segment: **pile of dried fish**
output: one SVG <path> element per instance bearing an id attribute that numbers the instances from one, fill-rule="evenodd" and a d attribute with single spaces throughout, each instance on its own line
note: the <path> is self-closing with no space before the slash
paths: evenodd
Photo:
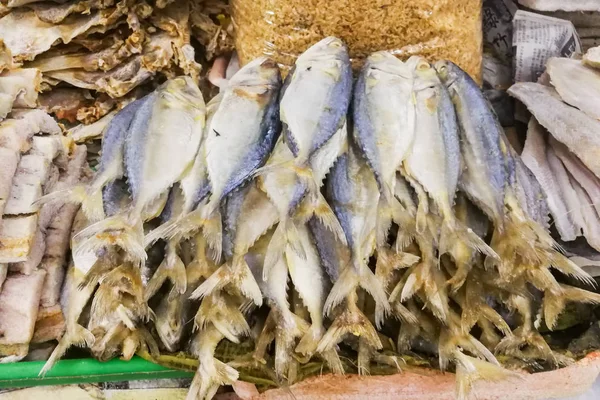
<path id="1" fill-rule="evenodd" d="M 507 141 L 501 126 L 476 83 L 453 63 L 439 62 L 433 66 L 418 56 L 403 62 L 386 52 L 371 54 L 354 85 L 347 49 L 339 39 L 327 37 L 301 55 L 283 84 L 276 63 L 263 57 L 243 66 L 207 105 L 192 79 L 180 77 L 169 80 L 154 92 L 122 109 L 106 128 L 98 172 L 90 183 L 45 196 L 44 204 L 65 201 L 82 204 L 72 240 L 73 262 L 66 287 L 66 332 L 43 371 L 47 372 L 71 345 L 85 345 L 101 360 L 117 356 L 131 357 L 136 351 L 160 359 L 159 352 L 185 351 L 200 362 L 188 398 L 211 398 L 220 386 L 236 382 L 239 368 L 257 369 L 281 386 L 300 378 L 302 366 L 315 359 L 333 373 L 374 371 L 377 364 L 397 370 L 405 355 L 418 353 L 437 357 L 437 367 L 456 370 L 458 396 L 464 398 L 475 379 L 501 379 L 517 374 L 503 368 L 494 354 L 502 355 L 503 366 L 541 365 L 554 367 L 571 363 L 571 357 L 550 347 L 538 329 L 553 329 L 568 302 L 600 303 L 600 296 L 573 285 L 578 281 L 587 286 L 594 280 L 559 252 L 547 229 L 548 205 L 539 183 Z M 249 339 L 253 344 L 249 354 L 230 360 L 218 357 L 216 350 L 221 342 L 241 344 Z M 355 364 L 355 370 L 344 361 L 348 354 Z M 174 366 L 182 357 L 168 357 Z"/>
<path id="2" fill-rule="evenodd" d="M 548 61 L 546 73 L 549 79 L 546 85 L 542 83 L 520 83 L 513 86 L 508 92 L 524 103 L 533 115 L 530 121 L 524 150 L 522 156 L 523 160 L 539 181 L 548 200 L 548 205 L 557 231 L 564 243 L 572 241 L 583 235 L 590 246 L 600 252 L 600 166 L 596 151 L 600 142 L 597 138 L 597 133 L 600 128 L 600 109 L 596 100 L 600 98 L 600 71 L 593 69 L 596 50 L 591 50 L 583 61 L 563 58 L 552 58 Z"/>
<path id="3" fill-rule="evenodd" d="M 202 66 L 196 62 L 196 52 L 191 42 L 194 37 L 201 45 L 204 52 L 198 56 L 198 60 L 209 60 L 220 53 L 231 51 L 232 43 L 227 2 L 222 0 L 158 0 L 149 2 L 129 0 L 72 0 L 57 3 L 33 0 L 7 0 L 2 7 L 0 22 L 0 40 L 2 56 L 0 63 L 10 63 L 11 67 L 37 68 L 42 73 L 40 107 L 62 120 L 90 124 L 154 88 L 153 81 L 184 74 L 190 76 L 198 83 Z"/>
<path id="4" fill-rule="evenodd" d="M 62 130 L 51 116 L 35 108 L 40 75 L 36 69 L 16 69 L 0 74 L 0 98 L 2 102 L 2 114 L 0 118 L 0 215 L 0 313 L 0 354 L 1 362 L 19 361 L 28 355 L 30 344 L 43 343 L 60 338 L 65 327 L 58 299 L 62 285 L 69 246 L 71 223 L 77 210 L 76 206 L 38 205 L 41 195 L 79 183 L 86 157 L 86 146 L 75 146 L 63 136 Z"/>

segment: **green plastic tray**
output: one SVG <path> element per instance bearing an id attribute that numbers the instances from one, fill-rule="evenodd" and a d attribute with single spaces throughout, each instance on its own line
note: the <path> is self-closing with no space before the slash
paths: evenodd
<path id="1" fill-rule="evenodd" d="M 100 362 L 94 359 L 75 359 L 61 360 L 42 378 L 37 376 L 45 362 L 20 362 L 8 364 L 0 364 L 0 388 L 13 388 L 35 386 L 76 384 L 115 381 L 121 381 L 155 379 L 191 378 L 193 374 L 189 372 L 170 369 L 153 363 L 136 356 L 130 361 L 115 359 L 105 362 Z"/>

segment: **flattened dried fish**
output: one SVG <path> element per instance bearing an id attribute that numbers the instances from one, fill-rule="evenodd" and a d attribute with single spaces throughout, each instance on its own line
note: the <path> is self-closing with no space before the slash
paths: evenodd
<path id="1" fill-rule="evenodd" d="M 547 63 L 546 70 L 551 79 L 551 83 L 565 102 L 579 109 L 596 120 L 600 120 L 600 72 L 587 67 L 579 60 L 564 58 L 550 58 Z"/>
<path id="2" fill-rule="evenodd" d="M 577 228 L 572 219 L 572 215 L 568 211 L 568 207 L 563 198 L 563 193 L 549 164 L 546 155 L 545 131 L 533 117 L 529 123 L 525 145 L 522 155 L 522 159 L 525 164 L 535 175 L 542 187 L 548 199 L 548 204 L 554 220 L 554 223 L 560 235 L 562 240 L 569 241 L 574 240 L 580 233 L 577 232 Z"/>
<path id="3" fill-rule="evenodd" d="M 583 62 L 584 64 L 594 68 L 600 68 L 600 47 L 594 47 L 589 49 L 586 53 L 583 58 Z"/>
<path id="4" fill-rule="evenodd" d="M 561 101 L 557 93 L 551 88 L 535 83 L 518 83 L 509 88 L 509 93 L 524 103 L 541 125 L 545 127 L 553 137 L 567 146 L 596 176 L 600 177 L 600 159 L 593 150 L 600 147 L 600 138 L 597 133 L 600 129 L 600 121 L 593 119 L 581 111 L 569 106 Z"/>

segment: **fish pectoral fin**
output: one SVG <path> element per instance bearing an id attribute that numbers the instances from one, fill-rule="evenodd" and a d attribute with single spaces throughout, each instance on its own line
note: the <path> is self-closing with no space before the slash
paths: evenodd
<path id="1" fill-rule="evenodd" d="M 63 203 L 82 204 L 82 208 L 87 218 L 91 221 L 100 221 L 105 216 L 104 214 L 102 198 L 102 187 L 88 186 L 80 184 L 67 189 L 55 191 L 44 195 L 33 203 L 40 206 L 45 204 L 54 203 L 65 204 Z"/>
<path id="2" fill-rule="evenodd" d="M 286 250 L 287 245 L 302 259 L 306 261 L 306 252 L 296 226 L 293 220 L 287 218 L 281 220 L 277 226 L 270 240 L 265 256 L 263 270 L 263 280 L 266 282 L 276 264 L 278 263 Z"/>
<path id="3" fill-rule="evenodd" d="M 560 292 L 549 290 L 545 292 L 543 302 L 543 310 L 545 323 L 551 330 L 555 328 L 558 321 L 559 315 L 563 312 L 567 302 L 574 302 L 591 304 L 595 305 L 600 304 L 600 295 L 596 293 L 588 291 L 567 285 L 560 284 Z"/>
<path id="4" fill-rule="evenodd" d="M 500 261 L 500 258 L 496 252 L 481 238 L 470 228 L 464 225 L 463 223 L 452 217 L 448 217 L 443 220 L 440 236 L 439 245 L 439 254 L 441 255 L 451 252 L 451 248 L 454 244 L 455 241 L 460 241 L 468 247 L 477 251 L 492 259 Z"/>
<path id="5" fill-rule="evenodd" d="M 295 352 L 299 353 L 310 359 L 310 358 L 315 352 L 319 343 L 322 338 L 324 334 L 324 329 L 322 325 L 313 324 L 310 327 L 302 337 L 295 349 Z"/>
<path id="6" fill-rule="evenodd" d="M 347 245 L 347 240 L 345 234 L 341 225 L 335 214 L 324 197 L 318 189 L 317 190 L 315 195 L 316 199 L 316 203 L 314 203 L 313 213 L 327 229 L 333 233 L 338 241 L 344 245 Z"/>

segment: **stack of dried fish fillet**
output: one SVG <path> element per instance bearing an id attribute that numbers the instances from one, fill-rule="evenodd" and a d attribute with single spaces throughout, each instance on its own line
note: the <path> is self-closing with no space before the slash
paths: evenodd
<path id="1" fill-rule="evenodd" d="M 354 85 L 346 44 L 331 36 L 315 44 L 298 58 L 295 68 L 282 83 L 276 62 L 264 57 L 254 60 L 240 69 L 208 104 L 192 79 L 177 76 L 117 113 L 105 130 L 98 172 L 90 182 L 44 196 L 43 204 L 82 204 L 71 241 L 73 257 L 64 291 L 66 331 L 42 372 L 47 372 L 72 345 L 86 346 L 100 361 L 119 356 L 129 360 L 135 352 L 167 365 L 197 369 L 188 398 L 211 398 L 220 386 L 235 383 L 241 370 L 275 385 L 287 385 L 315 371 L 373 373 L 396 372 L 418 354 L 433 366 L 456 371 L 458 397 L 465 399 L 474 380 L 508 378 L 519 375 L 504 368 L 553 368 L 571 363 L 573 355 L 549 344 L 540 331 L 559 327 L 564 309 L 570 302 L 600 304 L 600 295 L 589 291 L 592 278 L 561 254 L 547 229 L 548 206 L 541 185 L 506 140 L 503 130 L 476 83 L 452 62 L 431 64 L 418 56 L 402 62 L 386 51 L 371 54 Z"/>
<path id="2" fill-rule="evenodd" d="M 196 62 L 196 56 L 206 59 L 231 50 L 232 37 L 227 31 L 229 24 L 226 18 L 228 7 L 226 1 L 194 0 L 159 0 L 150 2 L 130 0 L 73 0 L 57 3 L 42 1 L 18 1 L 8 0 L 3 3 L 3 11 L 0 20 L 0 38 L 3 50 L 2 55 L 15 65 L 39 69 L 42 74 L 40 104 L 43 109 L 61 119 L 71 122 L 91 123 L 140 96 L 135 89 L 141 86 L 152 86 L 154 79 L 185 74 L 198 81 L 200 77 L 201 65 Z M 191 38 L 196 38 L 206 51 L 198 56 L 191 44 Z"/>
<path id="3" fill-rule="evenodd" d="M 0 212 L 2 216 L 0 223 L 0 330 L 2 334 L 0 341 L 0 356 L 4 362 L 19 360 L 27 355 L 30 343 L 40 343 L 58 339 L 62 335 L 64 324 L 58 298 L 62 285 L 67 256 L 71 225 L 76 209 L 70 205 L 59 207 L 51 205 L 40 206 L 37 202 L 43 194 L 69 186 L 79 181 L 85 163 L 86 153 L 85 145 L 73 147 L 63 135 L 62 130 L 52 117 L 41 110 L 33 109 L 36 105 L 38 87 L 41 79 L 39 71 L 35 69 L 15 69 L 2 72 L 0 79 L 0 97 L 4 99 L 2 116 L 0 122 Z"/>
<path id="4" fill-rule="evenodd" d="M 600 252 L 600 166 L 596 150 L 600 143 L 597 132 L 600 127 L 600 71 L 593 68 L 597 65 L 597 49 L 589 51 L 583 60 L 560 58 L 551 58 L 547 64 L 548 86 L 541 83 L 520 83 L 513 86 L 508 92 L 524 103 L 533 115 L 529 124 L 525 146 L 522 156 L 525 163 L 535 175 L 545 192 L 556 229 L 564 242 L 574 241 L 577 237 L 584 236 L 590 246 Z"/>

